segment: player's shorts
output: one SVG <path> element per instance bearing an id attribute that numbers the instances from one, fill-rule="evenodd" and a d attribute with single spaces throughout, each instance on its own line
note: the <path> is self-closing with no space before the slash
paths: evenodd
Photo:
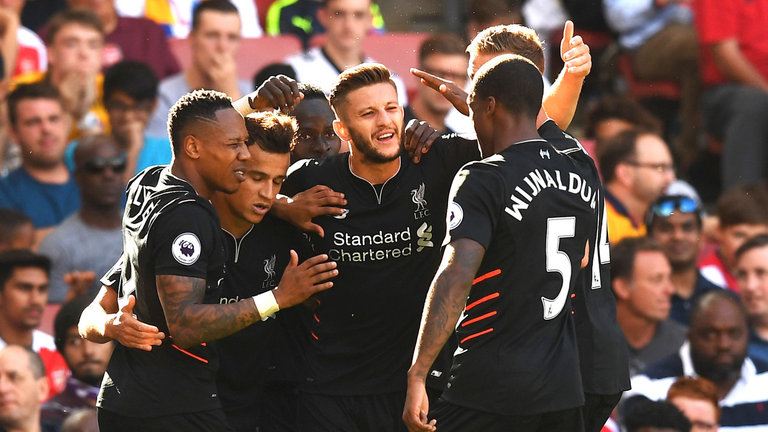
<path id="1" fill-rule="evenodd" d="M 564 410 L 533 415 L 503 415 L 484 412 L 451 404 L 442 399 L 429 411 L 428 419 L 437 419 L 436 427 L 439 432 L 461 432 L 472 431 L 495 432 L 583 432 L 584 426 L 581 407 Z"/>
<path id="2" fill-rule="evenodd" d="M 98 408 L 98 422 L 100 431 L 121 432 L 133 432 L 137 431 L 150 432 L 182 431 L 187 432 L 231 432 L 232 430 L 229 426 L 222 410 L 216 410 L 150 418 L 140 418 L 124 416 L 110 411 Z"/>
<path id="3" fill-rule="evenodd" d="M 407 432 L 407 428 L 401 419 L 405 401 L 405 392 L 396 392 L 386 394 L 355 396 L 334 396 L 305 393 L 300 393 L 299 413 L 298 418 L 299 430 L 303 432 L 335 432 L 339 431 L 352 432 L 358 431 L 395 432 Z"/>

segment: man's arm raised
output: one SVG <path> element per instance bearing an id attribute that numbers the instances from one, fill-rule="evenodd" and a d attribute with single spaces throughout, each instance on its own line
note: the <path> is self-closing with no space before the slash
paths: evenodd
<path id="1" fill-rule="evenodd" d="M 423 314 L 412 365 L 408 372 L 408 386 L 403 419 L 411 432 L 436 431 L 434 420 L 428 420 L 429 403 L 425 389 L 426 376 L 445 343 L 453 332 L 457 321 L 466 304 L 466 300 L 474 278 L 486 250 L 476 241 L 468 239 L 458 239 L 450 243 L 446 248 L 440 268 L 429 290 Z"/>

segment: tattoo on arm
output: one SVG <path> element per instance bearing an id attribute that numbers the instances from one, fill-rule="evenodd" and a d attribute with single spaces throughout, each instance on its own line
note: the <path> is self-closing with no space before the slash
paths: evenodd
<path id="1" fill-rule="evenodd" d="M 219 339 L 232 334 L 262 319 L 251 299 L 247 298 L 239 302 L 225 305 L 215 304 L 202 304 L 205 291 L 205 280 L 191 277 L 168 275 L 162 275 L 156 277 L 159 298 L 161 302 L 170 334 L 176 344 L 182 348 L 192 346 L 200 343 Z"/>
<path id="2" fill-rule="evenodd" d="M 425 377 L 434 361 L 445 343 L 453 332 L 457 321 L 466 304 L 466 300 L 476 273 L 479 267 L 485 252 L 484 248 L 477 242 L 467 239 L 461 239 L 450 243 L 443 254 L 443 261 L 429 291 L 425 307 L 415 353 L 413 365 L 409 373 L 416 377 Z"/>

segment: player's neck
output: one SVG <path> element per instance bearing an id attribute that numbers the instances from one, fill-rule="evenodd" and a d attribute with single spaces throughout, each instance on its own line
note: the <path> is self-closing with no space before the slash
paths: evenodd
<path id="1" fill-rule="evenodd" d="M 240 239 L 252 228 L 254 224 L 233 214 L 223 202 L 221 195 L 221 193 L 215 193 L 211 200 L 219 216 L 222 228 L 236 239 Z"/>
<path id="2" fill-rule="evenodd" d="M 7 345 L 19 345 L 31 348 L 33 341 L 33 331 L 26 329 L 20 329 L 14 326 L 4 318 L 0 316 L 0 337 Z"/>
<path id="3" fill-rule="evenodd" d="M 764 340 L 768 341 L 768 314 L 762 314 L 750 318 L 750 324 L 757 335 Z"/>
<path id="4" fill-rule="evenodd" d="M 529 119 L 522 119 L 515 117 L 497 117 L 494 125 L 492 141 L 492 150 L 494 154 L 498 153 L 511 146 L 521 142 L 537 139 L 541 139 L 534 122 Z M 483 157 L 491 156 L 484 154 Z"/>
<path id="5" fill-rule="evenodd" d="M 211 199 L 214 191 L 208 187 L 203 179 L 197 171 L 192 167 L 188 166 L 181 161 L 181 159 L 174 157 L 174 158 L 171 164 L 171 173 L 175 176 L 189 183 L 194 189 L 198 195 L 206 199 Z"/>
<path id="6" fill-rule="evenodd" d="M 384 163 L 375 163 L 365 159 L 362 155 L 353 151 L 349 157 L 349 167 L 353 174 L 364 179 L 373 185 L 382 184 L 397 174 L 400 168 L 400 158 Z"/>
<path id="7" fill-rule="evenodd" d="M 695 290 L 695 287 L 698 274 L 698 269 L 693 261 L 692 266 L 688 266 L 684 268 L 673 268 L 673 271 L 670 277 L 675 290 L 676 294 L 685 299 L 689 299 L 693 294 Z"/>
<path id="8" fill-rule="evenodd" d="M 620 302 L 617 306 L 617 319 L 629 346 L 636 350 L 640 350 L 646 347 L 651 341 L 655 335 L 659 323 L 648 319 L 635 314 Z"/>

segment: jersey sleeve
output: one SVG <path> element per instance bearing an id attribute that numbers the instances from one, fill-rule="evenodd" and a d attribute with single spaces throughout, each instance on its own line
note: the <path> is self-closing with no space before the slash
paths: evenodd
<path id="1" fill-rule="evenodd" d="M 125 260 L 125 256 L 123 253 L 116 263 L 109 269 L 105 275 L 101 277 L 100 281 L 102 285 L 110 288 L 118 292 L 120 287 L 121 280 L 121 276 L 123 271 Z"/>
<path id="2" fill-rule="evenodd" d="M 448 233 L 445 244 L 463 238 L 467 238 L 477 242 L 487 249 L 492 239 L 492 234 L 497 223 L 503 203 L 504 191 L 500 179 L 481 164 L 470 164 L 459 171 L 454 178 L 449 198 L 448 215 Z"/>
<path id="3" fill-rule="evenodd" d="M 207 210 L 196 204 L 182 204 L 160 217 L 153 225 L 150 231 L 147 246 L 151 249 L 155 275 L 171 275 L 184 276 L 205 279 L 207 275 L 207 266 L 216 246 L 215 236 L 219 234 L 220 227 L 216 226 L 216 221 Z"/>

